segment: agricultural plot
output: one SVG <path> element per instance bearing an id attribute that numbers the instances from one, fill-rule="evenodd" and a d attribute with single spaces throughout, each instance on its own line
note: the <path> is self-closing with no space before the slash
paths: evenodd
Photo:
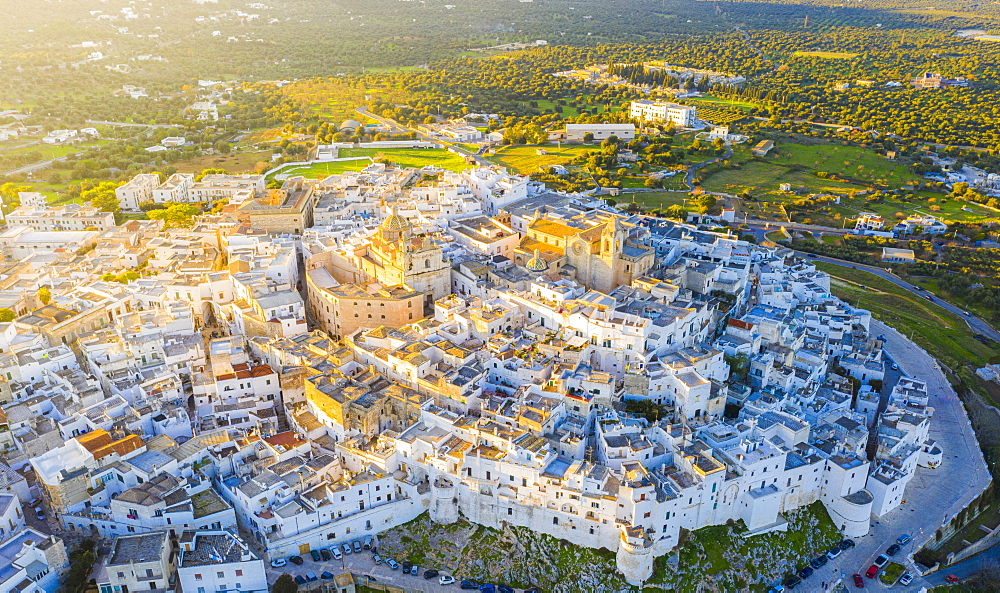
<path id="1" fill-rule="evenodd" d="M 554 165 L 563 165 L 589 151 L 597 149 L 594 145 L 569 145 L 560 147 L 556 146 L 520 145 L 500 148 L 489 160 L 507 168 L 513 172 L 524 174 L 538 173 L 542 168 Z M 542 150 L 547 154 L 537 154 Z"/>
<path id="2" fill-rule="evenodd" d="M 203 155 L 191 159 L 174 163 L 174 167 L 181 173 L 198 173 L 205 169 L 222 169 L 229 174 L 235 174 L 252 173 L 256 171 L 259 163 L 264 163 L 265 169 L 270 167 L 272 151 L 244 151 L 227 154 Z"/>
<path id="3" fill-rule="evenodd" d="M 378 88 L 369 88 L 365 86 L 353 86 L 333 80 L 306 80 L 292 83 L 282 87 L 282 92 L 297 102 L 306 113 L 331 119 L 338 122 L 348 119 L 359 119 L 356 108 L 377 101 L 392 103 L 405 103 L 408 94 L 400 90 L 388 87 Z"/>
<path id="4" fill-rule="evenodd" d="M 672 206 L 678 205 L 694 211 L 695 207 L 692 203 L 685 202 L 688 197 L 687 193 L 678 191 L 654 191 L 632 192 L 623 191 L 619 196 L 613 198 L 619 207 L 623 207 L 630 203 L 634 203 L 642 206 L 645 211 L 656 209 L 662 210 Z"/>

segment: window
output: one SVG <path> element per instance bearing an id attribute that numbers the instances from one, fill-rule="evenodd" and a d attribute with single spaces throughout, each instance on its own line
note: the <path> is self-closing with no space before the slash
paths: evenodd
<path id="1" fill-rule="evenodd" d="M 217 578 L 221 579 L 225 578 L 224 576 L 224 572 L 220 572 L 217 572 Z"/>
<path id="2" fill-rule="evenodd" d="M 204 579 L 200 573 L 196 573 L 195 575 L 195 579 L 196 581 L 200 581 Z"/>

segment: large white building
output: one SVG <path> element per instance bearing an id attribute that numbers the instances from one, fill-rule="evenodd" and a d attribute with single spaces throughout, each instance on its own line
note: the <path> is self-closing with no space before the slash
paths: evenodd
<path id="1" fill-rule="evenodd" d="M 139 210 L 140 204 L 153 200 L 153 192 L 160 184 L 159 174 L 138 174 L 129 181 L 115 189 L 120 207 L 124 210 Z"/>
<path id="2" fill-rule="evenodd" d="M 692 106 L 688 106 L 670 102 L 647 100 L 632 101 L 630 109 L 630 117 L 647 122 L 660 123 L 670 123 L 678 127 L 687 128 L 694 127 L 697 121 L 696 108 Z"/>
<path id="3" fill-rule="evenodd" d="M 585 123 L 581 124 L 566 124 L 565 131 L 566 140 L 577 141 L 584 141 L 588 134 L 593 136 L 593 141 L 603 141 L 613 136 L 621 140 L 628 141 L 635 139 L 635 125 L 630 123 L 625 124 L 611 123 Z"/>
<path id="4" fill-rule="evenodd" d="M 113 213 L 101 211 L 94 207 L 77 204 L 69 204 L 61 206 L 42 207 L 28 206 L 20 206 L 6 216 L 8 224 L 12 226 L 23 226 L 28 227 L 35 231 L 67 231 L 106 230 L 115 226 L 115 218 Z"/>

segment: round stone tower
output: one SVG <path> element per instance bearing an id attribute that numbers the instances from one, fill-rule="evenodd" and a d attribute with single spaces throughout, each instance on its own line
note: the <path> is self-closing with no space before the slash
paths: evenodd
<path id="1" fill-rule="evenodd" d="M 444 525 L 453 523 L 459 520 L 458 493 L 454 484 L 448 477 L 438 476 L 431 480 L 429 516 L 433 522 Z"/>
<path id="2" fill-rule="evenodd" d="M 622 528 L 622 532 L 616 557 L 617 567 L 629 584 L 639 586 L 653 575 L 653 565 L 652 542 L 646 535 L 641 526 L 627 526 Z"/>

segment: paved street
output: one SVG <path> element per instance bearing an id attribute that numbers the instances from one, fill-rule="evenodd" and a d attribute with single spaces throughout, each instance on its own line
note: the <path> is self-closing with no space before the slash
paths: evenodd
<path id="1" fill-rule="evenodd" d="M 909 556 L 933 535 L 937 527 L 953 516 L 989 484 L 989 475 L 963 407 L 934 359 L 893 329 L 877 321 L 872 321 L 872 334 L 885 336 L 887 352 L 906 374 L 927 382 L 931 405 L 935 410 L 930 429 L 930 437 L 938 442 L 945 454 L 938 469 L 919 468 L 907 486 L 905 503 L 882 518 L 873 519 L 870 535 L 856 539 L 857 547 L 844 553 L 821 569 L 804 584 L 811 591 L 822 590 L 821 583 L 826 582 L 828 586 L 841 577 L 849 587 L 852 573 L 862 573 L 900 534 L 907 533 L 914 539 L 892 560 L 904 563 L 915 577 L 920 576 Z M 943 574 L 935 574 L 928 580 L 916 578 L 911 586 L 915 589 L 943 579 Z M 865 579 L 869 587 L 883 587 L 880 583 Z"/>

